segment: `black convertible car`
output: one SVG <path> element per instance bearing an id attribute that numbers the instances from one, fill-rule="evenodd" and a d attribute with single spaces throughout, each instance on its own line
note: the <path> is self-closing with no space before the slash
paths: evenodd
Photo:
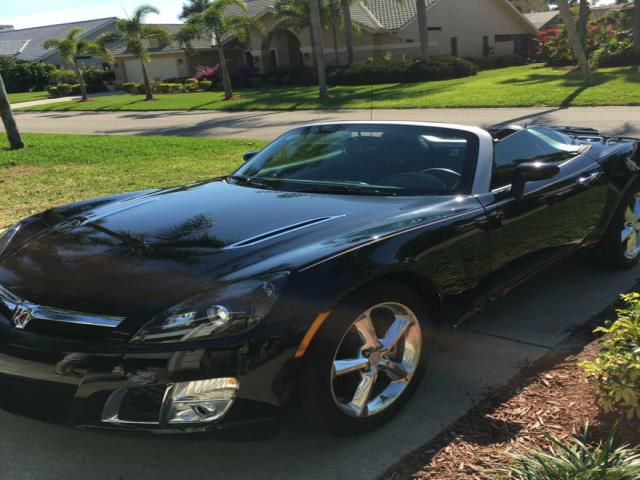
<path id="1" fill-rule="evenodd" d="M 511 126 L 486 130 L 458 125 L 399 122 L 310 124 L 287 132 L 259 152 L 246 153 L 244 165 L 229 176 L 180 187 L 123 194 L 61 206 L 26 219 L 0 234 L 0 406 L 11 412 L 75 426 L 164 432 L 218 429 L 273 417 L 287 402 L 304 411 L 304 418 L 349 431 L 368 430 L 389 418 L 408 400 L 424 372 L 438 327 L 461 322 L 545 266 L 583 248 L 595 260 L 609 267 L 632 267 L 640 256 L 640 155 L 636 139 L 604 137 L 595 130 L 544 126 Z"/>

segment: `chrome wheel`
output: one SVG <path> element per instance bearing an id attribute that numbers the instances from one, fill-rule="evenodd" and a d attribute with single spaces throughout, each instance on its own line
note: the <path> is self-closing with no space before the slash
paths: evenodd
<path id="1" fill-rule="evenodd" d="M 627 259 L 635 259 L 640 253 L 640 243 L 638 238 L 640 231 L 640 193 L 637 193 L 632 199 L 630 204 L 625 211 L 624 218 L 624 225 L 621 234 L 621 240 L 625 246 L 625 250 L 624 254 Z"/>
<path id="2" fill-rule="evenodd" d="M 375 306 L 362 313 L 352 324 L 342 339 L 334 356 L 331 378 L 331 392 L 336 405 L 345 413 L 354 417 L 368 417 L 381 413 L 399 398 L 411 382 L 419 365 L 422 347 L 422 331 L 416 315 L 406 306 L 398 303 L 386 302 Z"/>

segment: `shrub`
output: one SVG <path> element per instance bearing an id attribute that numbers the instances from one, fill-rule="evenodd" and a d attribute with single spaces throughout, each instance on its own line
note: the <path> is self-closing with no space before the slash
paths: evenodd
<path id="1" fill-rule="evenodd" d="M 212 81 L 207 80 L 203 80 L 199 82 L 199 84 L 200 88 L 205 91 L 210 90 L 211 90 L 214 84 Z"/>
<path id="2" fill-rule="evenodd" d="M 479 70 L 487 70 L 491 69 L 504 68 L 512 66 L 520 66 L 526 64 L 526 60 L 523 56 L 517 55 L 506 55 L 502 56 L 493 56 L 478 58 L 466 58 L 475 64 Z"/>
<path id="3" fill-rule="evenodd" d="M 58 86 L 56 85 L 51 85 L 46 87 L 47 91 L 48 92 L 50 96 L 58 96 Z"/>
<path id="4" fill-rule="evenodd" d="M 178 83 L 160 83 L 158 87 L 159 92 L 165 94 L 169 94 L 178 93 L 182 92 L 183 88 L 183 85 Z M 144 90 L 144 86 L 143 84 L 143 88 Z M 196 87 L 197 89 L 197 84 Z"/>
<path id="5" fill-rule="evenodd" d="M 6 57 L 0 57 L 0 73 L 3 77 L 6 89 L 9 93 L 13 93 L 44 90 L 46 86 L 51 84 L 55 81 L 52 77 L 53 72 L 56 70 L 56 66 L 42 62 L 35 62 L 29 63 L 19 62 L 12 58 Z"/>
<path id="6" fill-rule="evenodd" d="M 184 83 L 185 85 L 192 84 L 197 84 L 198 82 L 199 81 L 195 78 L 191 77 L 192 78 L 187 78 L 183 81 L 185 82 L 171 82 L 167 81 L 167 83 Z"/>
<path id="7" fill-rule="evenodd" d="M 121 84 L 121 88 L 125 91 L 131 94 L 139 93 L 138 92 L 138 84 L 135 82 L 125 82 Z"/>
<path id="8" fill-rule="evenodd" d="M 187 92 L 195 92 L 200 90 L 200 86 L 198 82 L 197 81 L 193 83 L 185 83 L 184 86 L 184 90 Z M 181 84 L 176 84 L 179 85 Z"/>
<path id="9" fill-rule="evenodd" d="M 69 95 L 71 94 L 73 89 L 73 85 L 69 84 L 59 84 L 58 87 L 57 92 L 59 96 L 64 96 Z"/>
<path id="10" fill-rule="evenodd" d="M 197 71 L 196 72 L 195 77 L 198 81 L 205 80 L 209 80 L 213 81 L 218 78 L 220 68 L 219 64 L 214 65 L 216 66 L 210 67 L 201 65 L 197 67 Z"/>
<path id="11" fill-rule="evenodd" d="M 106 90 L 104 83 L 111 74 L 111 72 L 107 72 L 92 65 L 82 67 L 82 71 L 81 71 L 86 88 L 88 93 L 93 93 L 102 92 Z"/>
<path id="12" fill-rule="evenodd" d="M 574 438 L 566 443 L 552 435 L 546 436 L 552 445 L 551 451 L 532 449 L 528 455 L 515 457 L 519 464 L 511 468 L 511 474 L 509 478 L 516 480 L 603 480 L 607 479 L 626 480 L 635 480 L 640 478 L 640 449 L 623 446 L 614 449 L 614 443 L 615 427 L 605 442 L 591 448 L 581 440 Z"/>
<path id="13" fill-rule="evenodd" d="M 52 80 L 58 83 L 75 83 L 77 80 L 76 73 L 70 69 L 60 68 L 53 71 L 50 76 Z"/>
<path id="14" fill-rule="evenodd" d="M 74 95 L 80 95 L 81 93 L 81 91 L 80 84 L 72 84 L 71 87 L 71 94 Z"/>
<path id="15" fill-rule="evenodd" d="M 311 67 L 305 66 L 283 66 L 272 67 L 262 78 L 261 82 L 266 82 L 275 85 L 287 85 L 291 84 L 302 85 L 313 85 L 317 80 L 317 71 Z M 256 83 L 251 80 L 261 77 L 256 74 L 251 78 L 250 78 L 247 86 L 251 86 Z"/>
<path id="16" fill-rule="evenodd" d="M 626 414 L 627 418 L 640 417 L 640 293 L 633 293 L 621 296 L 627 304 L 627 308 L 618 310 L 618 317 L 616 321 L 605 327 L 600 327 L 595 330 L 606 334 L 601 343 L 603 348 L 593 361 L 580 364 L 595 387 L 600 398 L 602 407 L 605 412 L 618 411 Z"/>
<path id="17" fill-rule="evenodd" d="M 407 83 L 458 78 L 477 74 L 477 66 L 468 60 L 456 57 L 435 57 L 427 63 L 417 60 L 404 60 L 396 61 L 392 60 L 382 61 L 375 60 L 364 63 L 355 63 L 347 67 L 339 67 L 329 74 L 329 82 L 335 85 L 360 85 L 386 83 Z"/>
<path id="18" fill-rule="evenodd" d="M 234 87 L 246 88 L 250 86 L 250 79 L 254 77 L 259 73 L 258 69 L 249 65 L 240 65 L 229 68 L 229 76 Z"/>

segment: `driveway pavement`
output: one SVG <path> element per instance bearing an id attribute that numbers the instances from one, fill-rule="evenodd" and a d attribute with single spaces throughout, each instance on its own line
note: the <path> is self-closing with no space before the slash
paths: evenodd
<path id="1" fill-rule="evenodd" d="M 235 479 L 371 479 L 378 476 L 399 459 L 425 443 L 445 427 L 464 414 L 491 389 L 506 383 L 525 365 L 542 357 L 566 338 L 568 330 L 582 324 L 615 301 L 619 293 L 634 288 L 640 276 L 640 268 L 619 272 L 603 271 L 586 265 L 579 259 L 573 259 L 539 276 L 516 290 L 458 330 L 446 333 L 425 380 L 405 410 L 382 429 L 362 437 L 338 438 L 322 433 L 310 433 L 290 419 L 276 437 L 268 441 L 255 440 L 242 443 L 223 441 L 206 436 L 138 437 L 72 430 L 0 413 L 0 479 L 5 480 L 70 480 L 90 478 L 94 480 Z"/>
<path id="2" fill-rule="evenodd" d="M 264 111 L 242 112 L 202 111 L 108 112 L 16 112 L 18 126 L 26 132 L 101 134 L 200 136 L 272 139 L 291 127 L 304 123 L 341 120 L 402 120 L 447 122 L 488 126 L 501 123 L 550 123 L 562 125 L 587 126 L 600 129 L 609 134 L 622 135 L 640 135 L 640 107 L 574 107 L 570 108 L 500 108 L 478 109 L 429 109 L 294 111 Z"/>

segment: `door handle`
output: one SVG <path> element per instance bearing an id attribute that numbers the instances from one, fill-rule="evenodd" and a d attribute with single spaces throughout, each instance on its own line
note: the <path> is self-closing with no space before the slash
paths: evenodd
<path id="1" fill-rule="evenodd" d="M 584 175 L 578 178 L 577 182 L 580 186 L 587 187 L 588 187 L 595 183 L 602 175 L 603 174 L 599 171 L 595 171 L 590 173 L 586 175 Z"/>

